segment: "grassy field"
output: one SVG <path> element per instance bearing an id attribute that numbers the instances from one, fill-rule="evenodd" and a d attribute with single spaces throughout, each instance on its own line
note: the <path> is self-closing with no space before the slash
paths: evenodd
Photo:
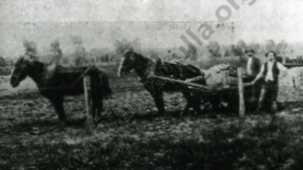
<path id="1" fill-rule="evenodd" d="M 88 134 L 83 123 L 77 121 L 85 115 L 84 102 L 83 96 L 65 98 L 65 107 L 69 118 L 76 121 L 72 126 L 64 126 L 60 124 L 52 107 L 49 102 L 34 91 L 21 91 L 0 97 L 0 169 L 195 169 L 218 170 L 239 169 L 243 170 L 266 169 L 280 170 L 301 169 L 303 158 L 303 118 L 302 114 L 303 108 L 303 103 L 298 102 L 286 103 L 286 108 L 275 116 L 263 113 L 250 113 L 243 119 L 239 119 L 236 113 L 224 114 L 212 111 L 195 115 L 188 114 L 181 117 L 179 115 L 185 103 L 180 94 L 170 94 L 165 96 L 168 113 L 164 115 L 157 114 L 153 101 L 147 92 L 143 90 L 136 78 L 111 79 L 114 92 L 112 98 L 106 101 L 101 123 L 97 127 L 92 134 Z"/>

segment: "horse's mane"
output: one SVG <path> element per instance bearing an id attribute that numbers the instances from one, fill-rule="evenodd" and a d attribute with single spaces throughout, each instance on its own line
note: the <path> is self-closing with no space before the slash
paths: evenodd
<path id="1" fill-rule="evenodd" d="M 144 60 L 150 60 L 152 59 L 145 56 L 142 55 L 142 54 L 132 51 L 130 51 L 125 54 L 127 55 L 134 55 L 136 58 Z"/>

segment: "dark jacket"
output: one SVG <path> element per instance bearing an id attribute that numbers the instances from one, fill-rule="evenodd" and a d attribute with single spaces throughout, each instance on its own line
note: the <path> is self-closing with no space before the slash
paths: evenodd
<path id="1" fill-rule="evenodd" d="M 252 74 L 248 76 L 256 77 L 256 75 L 260 72 L 261 66 L 261 62 L 258 58 L 254 57 L 252 57 L 252 63 L 251 68 Z"/>
<path id="2" fill-rule="evenodd" d="M 274 62 L 273 65 L 272 70 L 273 76 L 273 80 L 276 84 L 278 82 L 279 74 L 280 72 L 277 65 L 277 62 Z M 266 75 L 268 71 L 268 63 L 266 63 L 268 62 L 264 63 L 264 68 L 263 77 L 265 80 L 266 76 Z"/>

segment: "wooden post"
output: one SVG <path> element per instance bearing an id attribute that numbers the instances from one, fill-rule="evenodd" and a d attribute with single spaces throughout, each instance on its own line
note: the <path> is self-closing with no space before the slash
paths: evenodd
<path id="1" fill-rule="evenodd" d="M 237 71 L 238 77 L 238 85 L 239 101 L 239 115 L 240 117 L 244 117 L 245 115 L 245 105 L 244 94 L 244 90 L 242 76 L 242 71 L 241 67 L 238 67 Z"/>
<path id="2" fill-rule="evenodd" d="M 91 77 L 89 75 L 85 75 L 83 79 L 85 101 L 86 113 L 86 125 L 89 131 L 91 131 L 93 128 L 94 127 L 93 114 L 92 92 L 91 85 Z"/>

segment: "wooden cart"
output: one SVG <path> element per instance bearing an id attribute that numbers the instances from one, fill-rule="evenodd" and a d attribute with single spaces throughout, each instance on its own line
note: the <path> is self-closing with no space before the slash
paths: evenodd
<path id="1" fill-rule="evenodd" d="M 187 87 L 195 93 L 201 93 L 201 95 L 215 95 L 229 91 L 238 92 L 239 102 L 239 116 L 242 117 L 245 115 L 245 108 L 244 89 L 247 87 L 255 85 L 251 83 L 243 83 L 243 77 L 242 70 L 243 69 L 239 68 L 237 70 L 237 85 L 235 86 L 229 86 L 217 88 L 210 87 L 206 85 L 197 84 L 197 83 L 188 82 L 171 78 L 153 75 L 152 78 L 158 79 L 164 81 L 175 83 L 182 85 Z"/>

